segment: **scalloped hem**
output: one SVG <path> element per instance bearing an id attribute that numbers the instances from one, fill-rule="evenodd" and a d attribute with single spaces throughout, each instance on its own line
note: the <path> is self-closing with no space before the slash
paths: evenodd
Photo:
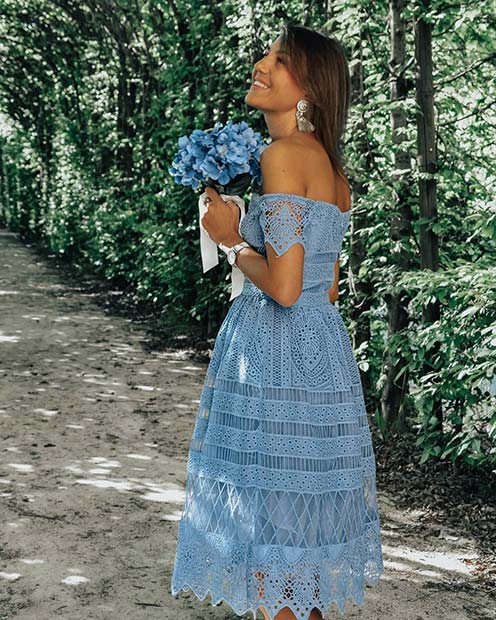
<path id="1" fill-rule="evenodd" d="M 180 593 L 190 590 L 200 601 L 204 601 L 210 592 L 212 606 L 217 606 L 224 602 L 239 616 L 245 615 L 249 612 L 253 613 L 253 619 L 256 620 L 256 613 L 262 606 L 270 616 L 270 620 L 274 620 L 276 615 L 284 608 L 288 607 L 295 617 L 298 618 L 298 614 L 294 608 L 298 604 L 288 602 L 283 604 L 271 615 L 263 603 L 254 608 L 248 607 L 244 609 L 236 608 L 228 599 L 221 597 L 214 601 L 214 593 L 208 588 L 203 596 L 191 585 L 185 585 L 176 590 L 170 590 L 173 598 L 178 599 Z M 328 603 L 326 608 L 328 612 L 334 602 L 341 616 L 340 620 L 344 620 L 343 616 L 347 601 L 352 601 L 358 608 L 362 608 L 365 598 L 365 588 L 360 596 L 356 598 L 353 594 L 347 595 L 344 600 L 343 607 L 341 608 L 336 598 L 331 598 Z M 385 571 L 381 570 L 374 578 L 370 578 L 364 575 L 364 581 L 372 587 L 375 587 Z M 334 620 L 325 616 L 325 611 L 317 604 L 312 606 L 311 610 L 316 609 L 322 614 L 322 620 Z"/>

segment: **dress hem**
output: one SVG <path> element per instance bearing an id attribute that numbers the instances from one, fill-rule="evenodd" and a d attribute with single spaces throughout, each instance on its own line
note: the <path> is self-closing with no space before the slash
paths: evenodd
<path id="1" fill-rule="evenodd" d="M 253 612 L 253 619 L 256 620 L 256 612 L 263 606 L 266 610 L 266 606 L 262 603 L 256 607 L 248 607 L 245 609 L 236 609 L 233 605 L 227 598 L 221 597 L 218 599 L 214 600 L 214 594 L 211 589 L 207 589 L 202 597 L 200 591 L 193 586 L 188 584 L 177 589 L 170 589 L 173 598 L 178 599 L 180 593 L 191 591 L 200 601 L 204 601 L 210 592 L 212 606 L 217 606 L 224 602 L 231 607 L 234 612 L 240 616 L 247 614 L 249 612 Z M 336 598 L 331 598 L 328 602 L 326 609 L 328 610 L 332 603 L 335 603 L 342 617 L 345 612 L 346 602 L 351 601 L 360 609 L 365 601 L 365 590 L 362 590 L 362 596 L 356 596 L 350 593 L 345 597 L 343 607 L 341 608 Z M 275 617 L 283 608 L 288 607 L 297 619 L 298 615 L 294 608 L 294 604 L 288 602 L 282 604 L 271 616 L 267 609 L 270 616 L 270 620 L 274 620 Z M 381 570 L 374 578 L 364 575 L 364 580 L 370 587 L 375 587 L 385 571 Z M 322 614 L 322 620 L 332 620 L 325 617 L 325 611 L 318 604 L 314 604 L 309 612 L 316 609 Z M 339 619 L 344 620 L 344 618 Z"/>

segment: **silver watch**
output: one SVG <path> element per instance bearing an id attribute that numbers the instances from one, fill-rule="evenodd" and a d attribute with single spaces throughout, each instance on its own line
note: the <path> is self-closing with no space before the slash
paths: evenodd
<path id="1" fill-rule="evenodd" d="M 250 247 L 250 244 L 245 241 L 238 243 L 231 247 L 228 247 L 222 244 L 218 246 L 226 253 L 228 262 L 231 266 L 235 264 L 237 253 L 240 249 L 246 247 Z"/>

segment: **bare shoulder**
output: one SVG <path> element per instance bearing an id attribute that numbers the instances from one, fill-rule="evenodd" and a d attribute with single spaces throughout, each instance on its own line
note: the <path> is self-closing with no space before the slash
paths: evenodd
<path id="1" fill-rule="evenodd" d="M 305 195 L 310 199 L 332 203 L 336 205 L 342 211 L 347 211 L 351 206 L 351 193 L 349 183 L 343 172 L 338 173 L 322 143 L 318 141 L 309 141 L 308 139 L 300 138 L 299 152 L 300 172 L 301 177 L 306 179 L 305 190 Z"/>
<path id="2" fill-rule="evenodd" d="M 280 139 L 270 144 L 263 150 L 260 158 L 260 162 L 262 178 L 262 193 L 292 193 L 301 195 L 305 195 L 306 182 L 305 175 L 302 170 L 301 161 L 302 151 L 300 145 L 289 139 Z"/>

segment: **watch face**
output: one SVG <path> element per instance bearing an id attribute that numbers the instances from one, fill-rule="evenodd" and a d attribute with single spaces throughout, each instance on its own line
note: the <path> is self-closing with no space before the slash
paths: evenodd
<path id="1" fill-rule="evenodd" d="M 230 265 L 233 265 L 235 262 L 236 258 L 236 254 L 234 250 L 230 250 L 227 255 L 228 261 Z"/>

